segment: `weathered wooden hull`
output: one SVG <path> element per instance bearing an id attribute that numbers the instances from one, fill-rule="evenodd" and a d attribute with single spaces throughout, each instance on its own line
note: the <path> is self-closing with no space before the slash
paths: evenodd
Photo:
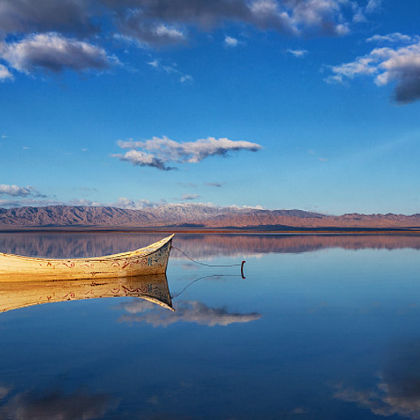
<path id="1" fill-rule="evenodd" d="M 131 252 L 123 253 L 100 257 L 81 259 L 55 259 L 27 257 L 0 253 L 0 282 L 50 280 L 70 280 L 104 278 L 128 277 L 146 275 L 162 274 L 166 272 L 171 246 L 171 242 L 174 234 L 148 246 Z"/>
<path id="2" fill-rule="evenodd" d="M 171 298 L 168 286 L 167 279 L 165 274 L 157 274 L 134 277 L 87 280 L 36 281 L 12 282 L 0 282 L 0 313 L 15 309 L 47 303 L 68 301 L 73 300 L 119 297 L 134 297 L 143 299 L 154 303 L 173 311 Z"/>

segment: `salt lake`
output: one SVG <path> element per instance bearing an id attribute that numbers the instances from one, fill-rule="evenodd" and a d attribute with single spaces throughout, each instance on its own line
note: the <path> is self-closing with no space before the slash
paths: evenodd
<path id="1" fill-rule="evenodd" d="M 127 297 L 75 300 L 31 306 L 0 313 L 0 419 L 227 419 L 419 419 L 420 412 L 420 236 L 414 234 L 364 235 L 314 235 L 176 234 L 168 267 L 167 281 L 175 312 L 139 298 Z M 139 248 L 167 235 L 160 233 L 0 233 L 0 252 L 34 256 L 74 258 L 110 254 Z M 243 279 L 238 265 L 246 259 Z"/>

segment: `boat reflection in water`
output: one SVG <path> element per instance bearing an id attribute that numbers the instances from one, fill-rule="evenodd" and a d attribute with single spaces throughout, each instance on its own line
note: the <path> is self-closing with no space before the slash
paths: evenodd
<path id="1" fill-rule="evenodd" d="M 156 304 L 173 311 L 172 302 L 170 294 L 166 274 L 157 274 L 155 275 L 145 275 L 134 277 L 87 280 L 30 281 L 18 282 L 15 281 L 11 282 L 4 281 L 0 283 L 0 313 L 15 309 L 53 302 L 60 302 L 74 300 L 119 297 L 136 297 Z"/>

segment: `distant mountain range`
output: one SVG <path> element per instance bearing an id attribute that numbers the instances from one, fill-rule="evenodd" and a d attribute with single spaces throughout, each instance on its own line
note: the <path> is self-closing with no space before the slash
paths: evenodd
<path id="1" fill-rule="evenodd" d="M 240 229 L 270 231 L 283 230 L 293 230 L 382 229 L 420 229 L 420 214 L 409 215 L 383 214 L 366 215 L 362 214 L 347 214 L 339 216 L 333 216 L 299 210 L 265 210 L 252 208 L 222 207 L 202 204 L 188 203 L 186 204 L 169 204 L 157 207 L 138 210 L 132 210 L 109 207 L 65 206 L 30 207 L 7 209 L 0 208 L 0 230 L 9 230 L 25 228 L 71 228 L 112 229 L 145 229 L 160 228 L 183 229 Z"/>

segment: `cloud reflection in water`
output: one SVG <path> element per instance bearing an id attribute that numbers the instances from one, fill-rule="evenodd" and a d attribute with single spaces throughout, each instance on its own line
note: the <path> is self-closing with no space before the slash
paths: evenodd
<path id="1" fill-rule="evenodd" d="M 0 420 L 13 419 L 25 420 L 48 419 L 70 420 L 79 419 L 87 420 L 101 418 L 110 410 L 114 408 L 109 395 L 103 394 L 91 395 L 78 392 L 71 394 L 66 394 L 60 391 L 52 391 L 41 394 L 28 391 L 13 395 L 8 391 L 4 397 L 11 396 L 3 401 L 0 399 Z M 0 387 L 0 392 L 8 389 L 4 387 Z"/>
<path id="2" fill-rule="evenodd" d="M 234 323 L 245 323 L 254 321 L 261 318 L 261 314 L 254 312 L 246 314 L 236 313 L 230 313 L 226 307 L 212 308 L 198 301 L 179 301 L 174 312 L 163 311 L 158 307 L 150 302 L 134 300 L 120 305 L 119 307 L 127 311 L 129 315 L 124 315 L 119 318 L 119 322 L 144 322 L 152 325 L 155 327 L 161 326 L 166 327 L 170 325 L 181 321 L 183 322 L 196 323 L 200 325 L 213 326 L 227 326 Z"/>
<path id="3" fill-rule="evenodd" d="M 391 349 L 389 365 L 383 371 L 379 376 L 376 384 L 374 388 L 361 390 L 357 390 L 351 387 L 346 387 L 340 386 L 334 395 L 335 398 L 343 401 L 356 403 L 359 406 L 369 410 L 376 415 L 387 417 L 396 415 L 415 420 L 420 418 L 420 343 L 411 343 L 407 345 L 403 345 L 399 343 Z"/>
<path id="4" fill-rule="evenodd" d="M 335 393 L 335 397 L 343 401 L 355 403 L 361 407 L 369 410 L 376 415 L 387 417 L 395 415 L 403 416 L 412 419 L 420 419 L 420 393 L 412 394 L 409 392 L 405 395 L 397 390 L 393 384 L 380 381 L 375 389 L 364 390 L 360 391 L 351 388 L 345 389 L 341 389 Z"/>

